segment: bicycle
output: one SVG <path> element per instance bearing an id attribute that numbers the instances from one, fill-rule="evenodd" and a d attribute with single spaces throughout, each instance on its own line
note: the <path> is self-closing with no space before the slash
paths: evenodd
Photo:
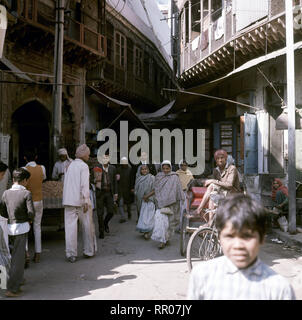
<path id="1" fill-rule="evenodd" d="M 197 208 L 201 200 L 203 195 L 206 191 L 206 187 L 194 187 L 193 190 L 198 190 L 200 199 L 194 199 L 192 190 L 188 191 L 186 197 L 186 203 L 185 210 L 181 212 L 180 219 L 180 252 L 181 256 L 186 256 L 186 252 L 189 236 L 194 233 L 194 231 L 198 229 L 200 225 L 207 221 L 200 215 L 194 215 L 194 212 Z"/>
<path id="2" fill-rule="evenodd" d="M 194 231 L 189 240 L 187 248 L 187 256 L 186 254 L 188 268 L 191 273 L 193 266 L 196 262 L 205 261 L 212 259 L 218 256 L 222 255 L 222 251 L 218 235 L 218 232 L 215 226 L 215 215 L 210 226 L 205 226 L 201 225 L 198 229 Z M 208 210 L 207 213 L 208 213 L 212 210 Z"/>

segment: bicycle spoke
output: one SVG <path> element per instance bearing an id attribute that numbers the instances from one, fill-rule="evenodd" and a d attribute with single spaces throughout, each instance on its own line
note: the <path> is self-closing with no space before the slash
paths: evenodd
<path id="1" fill-rule="evenodd" d="M 189 269 L 191 270 L 192 264 L 196 262 L 210 260 L 221 254 L 221 250 L 217 234 L 213 229 L 209 228 L 201 228 L 193 234 L 189 242 L 188 249 L 187 257 Z"/>

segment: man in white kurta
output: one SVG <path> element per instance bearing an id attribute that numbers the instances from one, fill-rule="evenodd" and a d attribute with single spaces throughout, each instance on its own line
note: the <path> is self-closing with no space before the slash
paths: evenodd
<path id="1" fill-rule="evenodd" d="M 59 160 L 56 162 L 53 168 L 52 177 L 53 180 L 58 180 L 64 182 L 64 176 L 69 166 L 72 161 L 73 160 L 69 158 L 67 150 L 64 148 L 62 148 L 58 150 L 58 152 Z"/>
<path id="2" fill-rule="evenodd" d="M 82 231 L 83 243 L 83 249 L 84 257 L 87 258 L 94 256 L 97 249 L 96 244 L 95 230 L 93 220 L 92 210 L 90 198 L 89 185 L 89 167 L 85 162 L 89 161 L 90 150 L 85 144 L 78 147 L 76 151 L 76 158 L 70 165 L 65 175 L 63 191 L 63 205 L 65 208 L 64 216 L 65 220 L 65 230 L 66 256 L 69 262 L 75 262 L 77 257 L 77 222 L 79 218 Z"/>

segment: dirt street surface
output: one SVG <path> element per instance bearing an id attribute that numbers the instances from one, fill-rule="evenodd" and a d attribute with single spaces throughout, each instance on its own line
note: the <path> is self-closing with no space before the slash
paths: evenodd
<path id="1" fill-rule="evenodd" d="M 151 240 L 146 241 L 136 230 L 135 217 L 123 224 L 119 224 L 119 215 L 115 215 L 110 224 L 110 234 L 106 236 L 104 240 L 98 239 L 98 252 L 94 258 L 86 259 L 82 257 L 81 237 L 79 234 L 78 261 L 72 264 L 65 260 L 65 247 L 64 232 L 58 232 L 51 228 L 43 229 L 43 252 L 40 264 L 30 263 L 30 268 L 25 270 L 26 283 L 23 287 L 23 294 L 17 300 L 28 299 L 123 299 L 146 299 L 175 300 L 186 299 L 186 295 L 189 275 L 185 259 L 179 255 L 179 235 L 175 234 L 170 246 L 162 250 L 157 249 L 157 243 Z M 293 285 L 297 299 L 302 300 L 302 254 L 299 249 L 286 248 L 281 244 L 271 241 L 272 237 L 268 236 L 260 256 L 264 262 L 286 278 Z M 0 290 L 0 299 L 5 299 L 4 290 Z M 34 244 L 30 242 L 31 256 Z"/>

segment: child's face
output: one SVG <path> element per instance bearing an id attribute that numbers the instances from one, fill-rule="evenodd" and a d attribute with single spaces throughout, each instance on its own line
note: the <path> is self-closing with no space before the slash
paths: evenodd
<path id="1" fill-rule="evenodd" d="M 263 242 L 264 241 L 260 241 L 260 236 L 258 231 L 254 231 L 250 229 L 244 229 L 239 233 L 233 227 L 232 222 L 227 222 L 225 226 L 222 230 L 220 234 L 220 242 L 225 256 L 227 256 L 238 269 L 244 269 L 248 267 L 255 262 L 259 252 L 260 247 Z"/>

